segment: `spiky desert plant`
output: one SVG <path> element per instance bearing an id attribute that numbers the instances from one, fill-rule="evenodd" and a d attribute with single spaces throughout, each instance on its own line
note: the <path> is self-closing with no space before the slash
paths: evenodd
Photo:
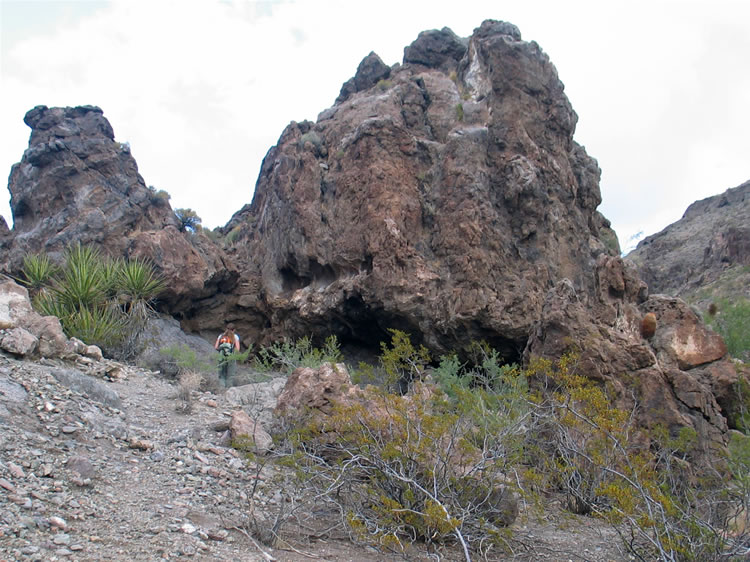
<path id="1" fill-rule="evenodd" d="M 22 272 L 24 279 L 18 279 L 22 284 L 26 286 L 35 294 L 49 285 L 58 271 L 58 267 L 52 262 L 47 254 L 42 252 L 37 254 L 31 254 L 24 257 Z"/>
<path id="2" fill-rule="evenodd" d="M 89 308 L 82 308 L 73 312 L 63 322 L 66 331 L 71 337 L 75 337 L 87 343 L 94 344 L 105 350 L 117 349 L 121 344 L 126 336 L 126 326 L 124 318 L 114 306 L 100 306 Z"/>
<path id="3" fill-rule="evenodd" d="M 160 293 L 165 289 L 165 283 L 163 279 L 157 275 L 152 264 L 147 260 L 139 258 L 123 262 L 119 270 L 118 285 L 120 289 L 121 293 L 125 295 L 131 304 L 137 302 L 150 303 Z"/>
<path id="4" fill-rule="evenodd" d="M 106 286 L 101 273 L 101 255 L 95 248 L 78 243 L 69 247 L 66 251 L 65 265 L 60 280 L 53 286 L 53 292 L 62 305 L 71 310 L 77 311 L 86 308 L 90 309 L 102 305 L 106 296 Z"/>

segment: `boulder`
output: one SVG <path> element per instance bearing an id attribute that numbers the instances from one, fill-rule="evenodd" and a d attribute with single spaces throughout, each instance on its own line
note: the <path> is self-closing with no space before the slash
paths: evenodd
<path id="1" fill-rule="evenodd" d="M 0 326 L 4 327 L 5 332 L 0 339 L 0 347 L 12 353 L 24 356 L 38 355 L 49 358 L 58 357 L 65 357 L 75 353 L 73 346 L 63 332 L 58 318 L 50 316 L 43 317 L 33 310 L 27 290 L 10 279 L 0 280 Z"/>
<path id="2" fill-rule="evenodd" d="M 23 328 L 11 328 L 10 330 L 0 330 L 0 348 L 11 353 L 22 356 L 32 355 L 36 349 L 39 341 L 35 336 Z"/>
<path id="3" fill-rule="evenodd" d="M 420 64 L 432 68 L 454 68 L 467 51 L 466 41 L 460 39 L 451 29 L 445 27 L 440 30 L 431 30 L 421 32 L 413 43 L 404 49 L 404 63 Z"/>
<path id="4" fill-rule="evenodd" d="M 361 61 L 353 78 L 345 82 L 336 101 L 337 104 L 346 100 L 353 94 L 360 91 L 366 90 L 376 85 L 382 80 L 387 79 L 390 75 L 391 70 L 380 58 L 376 53 L 372 52 Z"/>
<path id="5" fill-rule="evenodd" d="M 234 407 L 240 407 L 247 412 L 254 419 L 259 420 L 263 427 L 271 427 L 273 420 L 273 412 L 276 407 L 278 399 L 287 381 L 287 377 L 278 377 L 269 381 L 232 387 L 227 390 L 224 397 L 228 404 Z"/>
<path id="6" fill-rule="evenodd" d="M 243 410 L 233 411 L 231 417 L 229 427 L 232 443 L 236 446 L 242 448 L 249 446 L 256 452 L 262 454 L 270 451 L 273 447 L 273 441 L 271 437 L 261 424 L 259 420 L 253 419 Z"/>
<path id="7" fill-rule="evenodd" d="M 278 399 L 274 413 L 278 416 L 293 419 L 298 418 L 312 412 L 330 415 L 337 404 L 343 405 L 352 404 L 363 396 L 358 386 L 352 384 L 347 368 L 344 364 L 325 363 L 318 368 L 299 367 L 289 376 Z"/>

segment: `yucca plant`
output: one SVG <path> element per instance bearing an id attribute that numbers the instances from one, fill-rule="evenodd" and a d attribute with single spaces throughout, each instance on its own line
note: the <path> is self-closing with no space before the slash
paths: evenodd
<path id="1" fill-rule="evenodd" d="M 82 308 L 61 321 L 66 333 L 71 337 L 75 337 L 89 344 L 97 345 L 105 352 L 116 352 L 119 346 L 126 336 L 126 324 L 122 315 L 116 307 L 106 305 L 92 308 Z"/>
<path id="2" fill-rule="evenodd" d="M 53 286 L 52 290 L 58 300 L 69 309 L 78 310 L 85 308 L 94 308 L 102 305 L 106 298 L 106 287 L 101 271 L 101 264 L 102 260 L 99 252 L 95 248 L 83 246 L 79 243 L 69 247 L 66 251 L 65 267 L 58 282 Z"/>
<path id="3" fill-rule="evenodd" d="M 120 290 L 126 297 L 131 304 L 138 302 L 149 303 L 160 293 L 165 289 L 165 282 L 155 272 L 153 266 L 147 260 L 136 258 L 134 260 L 123 262 L 119 274 L 118 286 Z"/>
<path id="4" fill-rule="evenodd" d="M 129 262 L 120 258 L 104 258 L 96 248 L 84 246 L 78 243 L 65 250 L 65 266 L 60 270 L 43 254 L 28 257 L 25 261 L 23 271 L 27 286 L 39 287 L 33 296 L 33 305 L 41 314 L 59 317 L 66 335 L 76 337 L 89 344 L 99 345 L 109 356 L 126 359 L 137 352 L 139 339 L 154 311 L 151 305 L 152 301 L 166 286 L 147 259 L 135 259 Z"/>
<path id="5" fill-rule="evenodd" d="M 54 316 L 60 319 L 64 326 L 65 324 L 64 320 L 70 316 L 74 311 L 66 306 L 60 301 L 56 297 L 53 293 L 42 289 L 32 300 L 32 305 L 34 309 L 44 316 Z"/>
<path id="6" fill-rule="evenodd" d="M 102 278 L 103 285 L 103 289 L 108 299 L 115 299 L 120 289 L 120 280 L 123 269 L 127 263 L 121 258 L 108 258 L 100 262 L 100 274 Z"/>
<path id="7" fill-rule="evenodd" d="M 19 279 L 19 281 L 30 289 L 34 293 L 41 291 L 50 284 L 59 269 L 50 259 L 46 253 L 39 253 L 37 254 L 31 254 L 24 257 L 22 272 L 24 279 Z"/>

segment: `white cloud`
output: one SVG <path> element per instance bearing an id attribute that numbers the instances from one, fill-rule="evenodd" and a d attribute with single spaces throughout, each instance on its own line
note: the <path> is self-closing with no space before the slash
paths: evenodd
<path id="1" fill-rule="evenodd" d="M 46 22 L 36 33 L 33 20 L 7 34 L 3 17 L 0 165 L 9 171 L 27 146 L 29 131 L 21 119 L 33 105 L 100 105 L 120 141 L 129 141 L 146 184 L 171 192 L 173 207 L 192 207 L 210 228 L 224 223 L 244 204 L 250 202 L 262 158 L 291 120 L 313 119 L 334 101 L 343 82 L 353 75 L 360 60 L 374 49 L 388 65 L 401 60 L 404 49 L 422 30 L 447 26 L 465 37 L 486 18 L 502 19 L 517 24 L 526 40 L 536 40 L 551 57 L 580 118 L 576 138 L 602 166 L 603 213 L 611 219 L 623 242 L 641 229 L 649 235 L 679 217 L 690 202 L 750 179 L 746 155 L 750 113 L 746 109 L 746 92 L 750 91 L 750 74 L 744 71 L 750 46 L 750 11 L 743 2 L 718 1 L 676 2 L 529 2 L 511 1 L 413 2 L 307 1 L 289 2 L 121 0 L 89 4 L 58 2 L 51 7 L 71 7 L 60 12 L 54 26 Z M 2 0 L 4 14 L 16 7 L 12 1 Z M 10 218 L 6 205 L 0 211 Z"/>

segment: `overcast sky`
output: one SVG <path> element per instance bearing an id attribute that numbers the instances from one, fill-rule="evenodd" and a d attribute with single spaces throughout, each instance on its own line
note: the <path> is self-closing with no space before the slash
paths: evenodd
<path id="1" fill-rule="evenodd" d="M 1 36 L 0 167 L 6 174 L 27 148 L 30 131 L 22 116 L 35 105 L 59 106 L 96 105 L 102 108 L 120 142 L 128 142 L 146 184 L 170 192 L 172 208 L 192 207 L 210 228 L 225 224 L 236 210 L 251 200 L 262 159 L 290 121 L 313 120 L 336 99 L 342 83 L 353 75 L 360 60 L 373 50 L 388 64 L 402 61 L 403 49 L 423 30 L 447 26 L 464 38 L 485 19 L 501 19 L 518 25 L 525 40 L 535 40 L 550 57 L 580 118 L 575 138 L 602 167 L 602 213 L 611 220 L 624 248 L 637 233 L 652 234 L 678 219 L 690 203 L 750 180 L 750 1 L 744 0 L 547 2 L 450 0 L 380 2 L 312 0 L 290 2 L 125 0 L 97 1 L 0 0 Z M 9 192 L 0 197 L 0 212 L 10 225 Z"/>

